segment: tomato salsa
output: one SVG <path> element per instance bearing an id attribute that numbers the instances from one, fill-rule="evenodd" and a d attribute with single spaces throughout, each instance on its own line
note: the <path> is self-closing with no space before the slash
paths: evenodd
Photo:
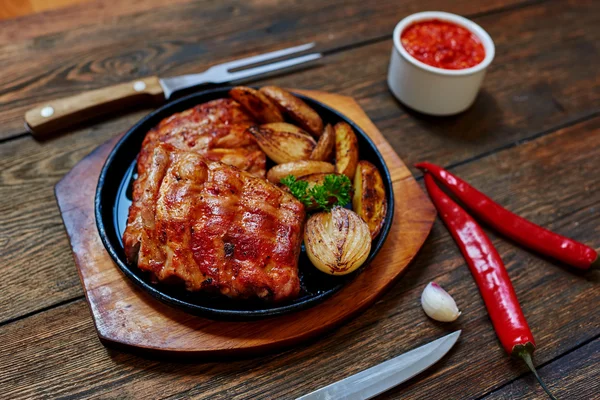
<path id="1" fill-rule="evenodd" d="M 401 42 L 403 46 L 411 56 L 428 65 L 439 68 L 456 70 L 472 67 L 482 62 L 485 57 L 485 50 L 479 38 L 466 28 L 450 22 L 435 19 L 415 23 L 406 28 L 401 34 Z"/>

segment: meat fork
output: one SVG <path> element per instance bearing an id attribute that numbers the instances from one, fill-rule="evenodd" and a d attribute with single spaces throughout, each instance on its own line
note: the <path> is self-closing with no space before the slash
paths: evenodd
<path id="1" fill-rule="evenodd" d="M 248 79 L 296 66 L 321 58 L 323 54 L 313 53 L 256 66 L 252 65 L 278 59 L 309 50 L 314 47 L 315 42 L 302 45 L 288 48 L 213 66 L 200 73 L 164 78 L 153 76 L 129 82 L 90 91 L 64 98 L 45 102 L 26 112 L 25 117 L 26 127 L 36 138 L 41 139 L 55 132 L 72 126 L 98 116 L 121 110 L 127 107 L 162 103 L 171 98 L 177 92 L 206 84 L 221 84 Z"/>

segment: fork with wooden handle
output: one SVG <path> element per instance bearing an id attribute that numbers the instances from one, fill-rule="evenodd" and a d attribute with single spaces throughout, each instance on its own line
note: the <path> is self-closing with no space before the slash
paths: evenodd
<path id="1" fill-rule="evenodd" d="M 152 76 L 121 84 L 85 92 L 72 96 L 45 102 L 26 112 L 25 116 L 26 126 L 35 138 L 42 139 L 58 131 L 98 116 L 135 106 L 146 105 L 155 105 L 170 99 L 174 93 L 206 84 L 220 84 L 247 79 L 253 77 L 296 66 L 322 57 L 321 53 L 313 53 L 258 66 L 248 67 L 257 64 L 306 51 L 314 47 L 316 43 L 310 43 L 212 66 L 204 72 L 167 78 Z"/>

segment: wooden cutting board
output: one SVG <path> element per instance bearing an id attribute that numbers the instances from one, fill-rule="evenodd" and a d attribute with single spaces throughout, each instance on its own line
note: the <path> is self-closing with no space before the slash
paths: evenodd
<path id="1" fill-rule="evenodd" d="M 353 98 L 321 92 L 296 90 L 340 111 L 360 126 L 372 139 L 382 154 L 391 173 L 396 204 L 393 224 L 386 242 L 374 261 L 354 280 L 333 296 L 316 306 L 300 312 L 251 322 L 232 322 L 216 321 L 192 315 L 162 303 L 135 286 L 114 264 L 103 246 L 97 231 L 94 216 L 94 197 L 98 176 L 106 158 L 121 135 L 100 146 L 80 162 L 56 185 L 55 192 L 60 210 L 71 244 L 75 262 L 99 337 L 102 343 L 132 350 L 172 356 L 212 356 L 257 354 L 295 344 L 320 335 L 352 317 L 373 303 L 403 272 L 421 247 L 431 229 L 436 214 L 434 208 L 405 165 Z"/>

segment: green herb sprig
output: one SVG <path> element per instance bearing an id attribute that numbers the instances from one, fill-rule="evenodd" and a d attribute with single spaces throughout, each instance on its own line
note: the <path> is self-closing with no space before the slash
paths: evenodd
<path id="1" fill-rule="evenodd" d="M 315 209 L 328 211 L 335 206 L 344 206 L 351 201 L 352 184 L 348 176 L 342 175 L 331 174 L 325 176 L 323 184 L 310 187 L 308 182 L 302 180 L 298 180 L 295 176 L 289 175 L 282 179 L 281 183 L 288 187 L 292 195 L 302 202 L 306 207 Z"/>

